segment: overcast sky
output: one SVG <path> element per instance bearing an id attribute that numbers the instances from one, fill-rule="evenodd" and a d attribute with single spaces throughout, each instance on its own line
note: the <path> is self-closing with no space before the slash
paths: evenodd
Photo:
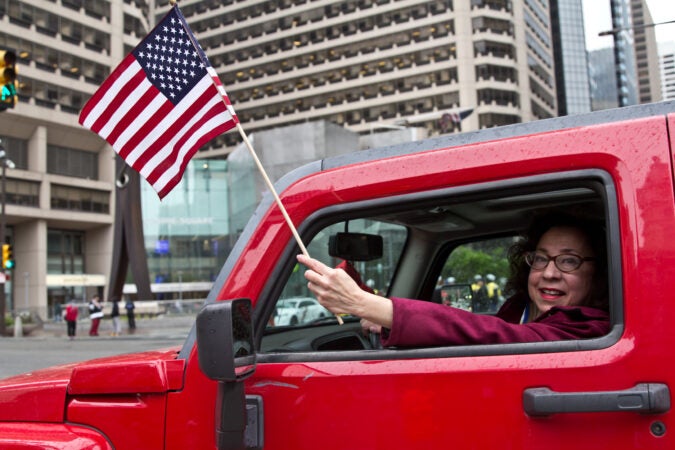
<path id="1" fill-rule="evenodd" d="M 612 36 L 598 37 L 599 32 L 611 29 L 610 0 L 583 0 L 584 18 L 584 23 L 587 45 L 589 50 L 612 46 Z M 675 20 L 675 0 L 646 0 L 650 12 L 655 23 L 671 21 Z M 654 27 L 656 35 L 658 43 L 675 42 L 675 23 L 664 25 L 658 25 Z"/>

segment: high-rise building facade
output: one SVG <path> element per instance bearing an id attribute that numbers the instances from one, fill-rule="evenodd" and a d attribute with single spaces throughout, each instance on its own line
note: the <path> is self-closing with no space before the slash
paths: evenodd
<path id="1" fill-rule="evenodd" d="M 551 9 L 552 34 L 554 46 L 558 115 L 565 115 L 591 112 L 590 84 L 587 55 L 584 30 L 582 0 L 554 0 L 550 1 Z"/>
<path id="2" fill-rule="evenodd" d="M 614 31 L 614 53 L 618 103 L 620 107 L 630 105 L 634 105 L 638 103 L 638 85 L 632 20 L 631 7 L 631 0 L 611 0 L 611 7 L 612 27 Z"/>
<path id="3" fill-rule="evenodd" d="M 329 1 L 284 0 L 263 2 L 241 2 L 217 0 L 184 0 L 179 5 L 226 88 L 245 129 L 250 132 L 314 120 L 327 120 L 361 133 L 367 133 L 377 126 L 415 124 L 437 132 L 450 132 L 460 127 L 439 120 L 449 110 L 474 109 L 461 125 L 464 130 L 528 121 L 556 115 L 555 83 L 548 2 L 540 0 L 474 0 L 470 1 L 426 0 L 363 0 Z M 231 132 L 211 143 L 214 152 L 235 145 L 239 138 Z M 166 13 L 167 5 L 156 9 L 157 18 Z"/>
<path id="4" fill-rule="evenodd" d="M 608 47 L 591 51 L 588 58 L 589 62 L 589 75 L 591 87 L 591 103 L 593 111 L 619 107 L 618 100 L 616 76 L 616 68 L 613 48 Z"/>
<path id="5" fill-rule="evenodd" d="M 654 22 L 645 0 L 631 0 L 631 9 L 634 41 L 636 70 L 638 89 L 638 103 L 650 103 L 662 100 L 657 44 L 654 27 L 652 26 Z"/>
<path id="6" fill-rule="evenodd" d="M 102 1 L 90 0 L 28 1 L 0 0 L 0 46 L 17 54 L 19 100 L 15 107 L 0 113 L 0 139 L 15 167 L 6 169 L 6 234 L 13 245 L 16 266 L 11 272 L 11 282 L 3 284 L 9 301 L 6 310 L 37 312 L 42 318 L 51 317 L 57 304 L 72 298 L 81 301 L 97 292 L 104 293 L 110 271 L 114 217 L 114 152 L 99 138 L 77 124 L 79 109 L 124 55 L 125 48 L 132 48 L 148 30 L 149 5 L 141 0 L 130 3 L 119 0 Z"/>
<path id="7" fill-rule="evenodd" d="M 667 45 L 663 45 L 661 49 L 660 58 L 660 74 L 662 90 L 662 95 L 664 100 L 675 100 L 675 41 Z"/>

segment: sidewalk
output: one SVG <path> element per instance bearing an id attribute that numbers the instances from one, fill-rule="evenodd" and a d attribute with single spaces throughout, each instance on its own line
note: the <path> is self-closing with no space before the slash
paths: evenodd
<path id="1" fill-rule="evenodd" d="M 87 318 L 77 321 L 76 339 L 100 339 L 104 338 L 115 339 L 133 339 L 165 337 L 173 338 L 180 337 L 186 337 L 191 329 L 195 319 L 195 315 L 183 315 L 173 314 L 171 315 L 161 315 L 150 318 L 136 318 L 136 328 L 133 333 L 128 329 L 126 317 L 121 317 L 122 331 L 119 336 L 112 336 L 112 321 L 109 317 L 102 319 L 99 328 L 99 336 L 93 337 L 88 335 L 91 320 Z M 44 323 L 42 328 L 34 330 L 26 337 L 57 338 L 67 338 L 66 321 L 55 322 L 51 321 Z"/>

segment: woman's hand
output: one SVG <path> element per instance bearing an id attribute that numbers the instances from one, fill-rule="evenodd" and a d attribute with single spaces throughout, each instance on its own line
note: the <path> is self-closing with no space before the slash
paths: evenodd
<path id="1" fill-rule="evenodd" d="M 348 274 L 343 269 L 336 269 L 329 267 L 317 260 L 303 255 L 298 255 L 298 261 L 309 269 L 305 273 L 305 277 L 308 281 L 308 288 L 316 297 L 319 302 L 334 314 L 349 314 L 360 316 L 360 297 L 364 292 Z"/>
<path id="2" fill-rule="evenodd" d="M 302 255 L 297 255 L 297 261 L 309 268 L 305 273 L 305 277 L 308 281 L 308 288 L 316 297 L 319 303 L 335 314 L 348 314 L 363 318 L 377 325 L 390 328 L 393 320 L 393 306 L 391 300 L 362 290 L 358 285 L 344 270 L 332 268 L 315 259 Z"/>

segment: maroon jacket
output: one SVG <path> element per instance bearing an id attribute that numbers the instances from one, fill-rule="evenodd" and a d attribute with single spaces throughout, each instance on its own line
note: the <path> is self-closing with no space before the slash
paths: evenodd
<path id="1" fill-rule="evenodd" d="M 429 302 L 399 298 L 391 298 L 393 305 L 393 321 L 391 330 L 382 329 L 382 342 L 383 346 L 412 347 L 481 344 L 497 344 L 580 339 L 598 337 L 606 334 L 610 331 L 609 315 L 606 311 L 588 307 L 555 307 L 532 322 L 524 324 L 519 323 L 526 304 L 522 299 L 510 298 L 494 316 L 476 314 L 459 309 Z"/>

